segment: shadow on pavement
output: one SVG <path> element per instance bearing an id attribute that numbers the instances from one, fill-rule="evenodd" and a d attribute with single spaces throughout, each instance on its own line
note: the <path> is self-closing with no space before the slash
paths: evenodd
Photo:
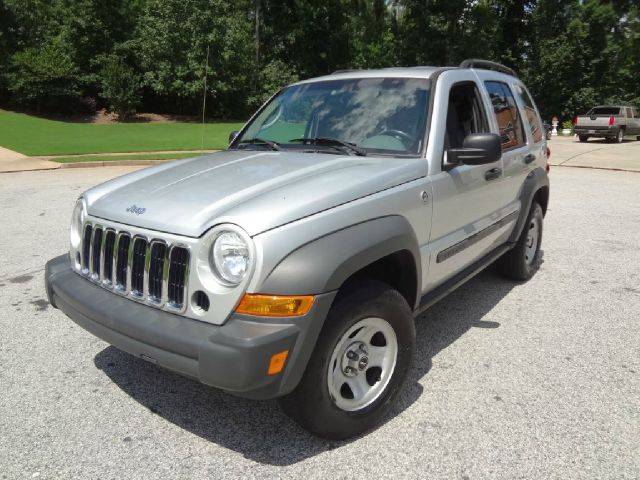
<path id="1" fill-rule="evenodd" d="M 280 466 L 293 464 L 350 442 L 333 442 L 316 438 L 308 434 L 282 413 L 276 401 L 254 401 L 236 397 L 157 367 L 110 346 L 98 353 L 94 359 L 95 365 L 107 375 L 114 383 L 135 400 L 159 416 L 188 431 L 223 447 L 239 452 L 245 457 L 257 462 Z M 391 421 L 399 414 L 411 406 L 423 393 L 423 388 L 419 382 L 432 369 L 432 358 L 472 328 L 498 328 L 500 324 L 484 318 L 509 292 L 517 284 L 501 278 L 489 268 L 422 314 L 416 321 L 417 342 L 415 360 L 404 389 L 384 423 Z"/>

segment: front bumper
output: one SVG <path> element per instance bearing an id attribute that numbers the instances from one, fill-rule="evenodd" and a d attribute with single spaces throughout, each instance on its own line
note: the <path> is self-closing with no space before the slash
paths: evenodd
<path id="1" fill-rule="evenodd" d="M 90 282 L 73 271 L 67 254 L 48 261 L 45 270 L 45 283 L 49 302 L 89 332 L 122 350 L 209 385 L 249 398 L 265 399 L 287 394 L 296 387 L 303 373 L 336 292 L 318 295 L 310 312 L 305 316 L 280 319 L 255 317 L 232 314 L 222 327 L 152 308 L 121 297 Z M 273 376 L 266 375 L 271 356 L 284 350 L 290 350 L 283 372 Z"/>

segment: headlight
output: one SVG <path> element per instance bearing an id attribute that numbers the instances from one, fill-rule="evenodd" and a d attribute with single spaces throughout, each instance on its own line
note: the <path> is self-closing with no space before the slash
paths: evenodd
<path id="1" fill-rule="evenodd" d="M 234 286 L 239 284 L 248 272 L 251 260 L 250 255 L 249 246 L 246 240 L 238 233 L 231 231 L 221 231 L 213 242 L 212 251 L 212 264 L 214 271 L 223 284 L 230 286 Z"/>
<path id="2" fill-rule="evenodd" d="M 82 199 L 79 199 L 76 203 L 73 212 L 71 221 L 70 232 L 70 241 L 72 248 L 77 249 L 80 245 L 82 237 L 82 228 L 85 216 L 84 203 Z"/>

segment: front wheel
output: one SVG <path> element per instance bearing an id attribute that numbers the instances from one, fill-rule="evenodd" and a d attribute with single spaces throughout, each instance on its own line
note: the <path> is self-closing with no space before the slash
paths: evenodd
<path id="1" fill-rule="evenodd" d="M 294 391 L 281 399 L 282 409 L 304 428 L 316 436 L 337 440 L 356 436 L 375 426 L 384 416 L 393 404 L 403 384 L 410 366 L 415 344 L 415 327 L 411 310 L 405 299 L 395 290 L 377 281 L 365 280 L 347 287 L 345 292 L 340 292 L 331 309 L 302 379 Z"/>
<path id="2" fill-rule="evenodd" d="M 520 281 L 527 280 L 532 277 L 539 263 L 540 249 L 542 239 L 543 223 L 543 212 L 541 207 L 538 203 L 534 201 L 525 224 L 522 232 L 514 248 L 501 257 L 497 262 L 497 266 L 500 273 L 509 278 Z"/>

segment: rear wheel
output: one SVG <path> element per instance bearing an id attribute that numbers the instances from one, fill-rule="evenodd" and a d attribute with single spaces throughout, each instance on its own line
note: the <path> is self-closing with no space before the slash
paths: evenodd
<path id="1" fill-rule="evenodd" d="M 530 279 L 535 272 L 539 264 L 540 248 L 542 239 L 543 223 L 543 212 L 541 207 L 538 203 L 534 201 L 525 224 L 522 232 L 514 248 L 501 257 L 497 262 L 497 266 L 500 273 L 509 278 L 520 281 Z"/>
<path id="2" fill-rule="evenodd" d="M 332 439 L 344 439 L 358 435 L 375 426 L 390 409 L 405 380 L 411 361 L 415 344 L 415 328 L 411 310 L 405 299 L 395 290 L 380 282 L 365 280 L 340 293 L 330 311 L 302 380 L 295 390 L 280 401 L 283 408 L 296 422 L 316 436 Z"/>
<path id="3" fill-rule="evenodd" d="M 624 129 L 622 128 L 620 128 L 615 138 L 616 143 L 622 143 L 624 138 Z"/>
<path id="4" fill-rule="evenodd" d="M 579 141 L 583 143 L 588 141 L 588 139 L 589 137 L 585 135 L 580 135 L 579 137 Z"/>

